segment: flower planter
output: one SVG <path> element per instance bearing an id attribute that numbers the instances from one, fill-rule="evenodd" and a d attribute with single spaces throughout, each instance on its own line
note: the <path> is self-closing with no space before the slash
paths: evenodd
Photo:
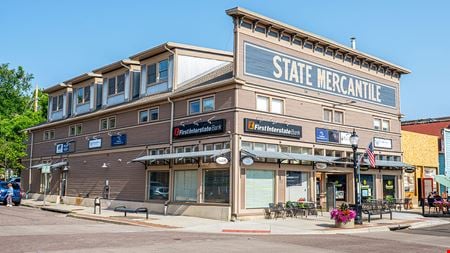
<path id="1" fill-rule="evenodd" d="M 351 220 L 346 223 L 342 223 L 342 222 L 335 221 L 335 227 L 338 228 L 348 229 L 349 228 L 354 228 L 354 219 Z"/>

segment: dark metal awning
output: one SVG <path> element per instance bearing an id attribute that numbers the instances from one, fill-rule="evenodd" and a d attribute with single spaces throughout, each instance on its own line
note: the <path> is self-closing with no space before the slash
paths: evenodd
<path id="1" fill-rule="evenodd" d="M 50 165 L 52 169 L 53 168 L 59 168 L 67 165 L 67 161 L 65 161 L 56 163 Z"/>
<path id="2" fill-rule="evenodd" d="M 175 159 L 184 158 L 205 157 L 216 157 L 230 152 L 230 149 L 222 149 L 220 150 L 196 151 L 192 152 L 174 153 L 169 154 L 153 155 L 148 155 L 137 158 L 133 160 L 133 162 L 137 162 L 148 161 L 152 162 L 158 160 L 164 160 Z"/>
<path id="3" fill-rule="evenodd" d="M 42 169 L 42 167 L 46 165 L 51 165 L 47 163 L 42 163 L 40 164 L 39 164 L 31 166 L 31 169 Z"/>
<path id="4" fill-rule="evenodd" d="M 386 167 L 403 168 L 414 168 L 414 166 L 398 161 L 379 160 L 375 160 L 375 166 L 378 167 Z M 363 161 L 362 165 L 370 165 L 370 163 L 368 159 L 364 159 L 364 163 Z"/>
<path id="5" fill-rule="evenodd" d="M 287 160 L 298 160 L 316 162 L 330 163 L 334 161 L 336 158 L 334 157 L 330 157 L 320 156 L 305 154 L 291 153 L 285 152 L 267 151 L 253 150 L 245 149 L 245 148 L 240 151 L 245 155 L 247 155 L 255 157 L 264 158 L 274 159 Z"/>

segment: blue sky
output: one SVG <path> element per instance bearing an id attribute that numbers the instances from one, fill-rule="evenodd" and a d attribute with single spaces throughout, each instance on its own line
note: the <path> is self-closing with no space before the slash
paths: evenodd
<path id="1" fill-rule="evenodd" d="M 450 44 L 450 1 L 391 1 L 387 0 L 369 1 L 285 1 L 281 0 L 273 1 L 209 1 L 205 0 L 191 1 L 157 1 L 79 0 L 75 1 L 8 0 L 0 2 L 0 22 L 1 26 L 0 47 L 0 63 L 9 63 L 14 67 L 20 65 L 35 76 L 35 81 L 42 87 L 47 87 L 75 76 L 149 48 L 167 41 L 171 41 L 231 51 L 233 45 L 232 22 L 224 11 L 237 5 L 344 44 L 349 44 L 349 38 L 353 36 L 357 37 L 357 49 L 392 62 L 412 70 L 412 74 L 402 77 L 401 90 L 401 111 L 409 119 L 450 116 L 450 82 L 445 78 L 450 71 L 449 50 L 445 48 Z"/>

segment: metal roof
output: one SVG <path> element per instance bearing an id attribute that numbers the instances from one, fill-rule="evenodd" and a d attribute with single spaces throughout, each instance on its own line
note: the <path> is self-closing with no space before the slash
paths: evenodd
<path id="1" fill-rule="evenodd" d="M 320 156 L 305 154 L 292 153 L 284 152 L 269 151 L 251 150 L 243 148 L 241 151 L 255 157 L 274 159 L 287 160 L 298 160 L 307 161 L 318 162 L 329 163 L 333 162 L 336 158 L 334 157 L 330 157 Z"/>
<path id="2" fill-rule="evenodd" d="M 230 149 L 222 149 L 220 150 L 198 151 L 191 152 L 175 153 L 156 155 L 148 155 L 137 158 L 132 161 L 136 162 L 143 161 L 148 161 L 165 160 L 183 158 L 202 157 L 206 156 L 213 157 L 219 156 L 230 152 Z"/>

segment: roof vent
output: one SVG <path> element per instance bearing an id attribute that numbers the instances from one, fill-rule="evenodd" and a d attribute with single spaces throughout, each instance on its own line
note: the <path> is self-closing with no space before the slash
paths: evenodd
<path id="1" fill-rule="evenodd" d="M 351 47 L 352 49 L 356 49 L 356 38 L 355 37 L 351 37 L 350 39 L 351 43 Z"/>

